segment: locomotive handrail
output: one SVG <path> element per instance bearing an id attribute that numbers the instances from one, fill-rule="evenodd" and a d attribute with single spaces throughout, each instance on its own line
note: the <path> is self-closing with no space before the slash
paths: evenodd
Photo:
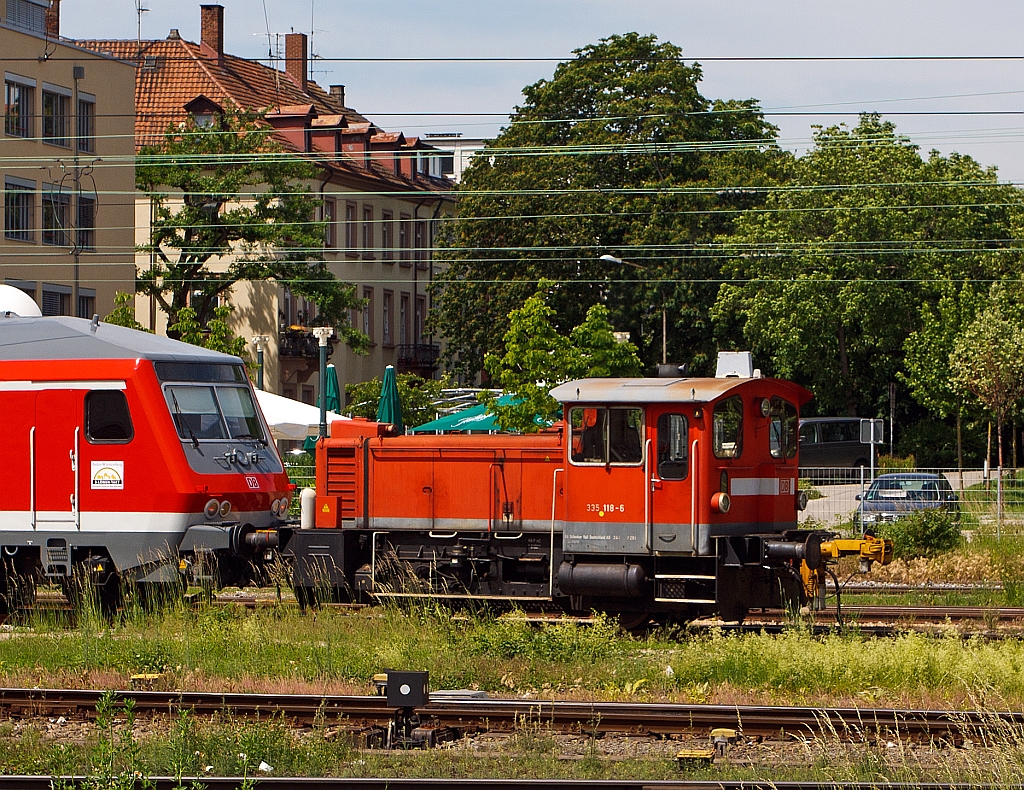
<path id="1" fill-rule="evenodd" d="M 449 533 L 442 533 L 431 530 L 428 532 L 428 536 L 432 538 L 439 539 L 449 539 L 457 537 L 458 533 L 457 531 L 453 531 Z"/>
<path id="2" fill-rule="evenodd" d="M 36 426 L 31 426 L 30 431 L 30 499 L 31 523 L 33 530 L 37 530 L 36 499 L 36 474 L 35 451 L 35 438 Z"/>
<path id="3" fill-rule="evenodd" d="M 645 539 L 645 549 L 650 552 L 653 548 L 653 524 L 651 516 L 651 505 L 652 491 L 654 483 L 650 470 L 650 461 L 652 445 L 652 440 L 648 438 L 645 442 L 644 449 L 644 495 L 645 517 L 644 525 Z"/>
<path id="4" fill-rule="evenodd" d="M 74 452 L 72 460 L 72 470 L 74 474 L 74 495 L 73 510 L 76 527 L 79 531 L 81 529 L 80 508 L 80 480 L 79 445 L 80 427 L 76 426 L 74 441 Z"/>
<path id="5" fill-rule="evenodd" d="M 691 444 L 690 460 L 691 472 L 691 550 L 695 556 L 697 553 L 697 519 L 698 485 L 698 469 L 699 465 L 697 462 L 698 440 L 694 439 Z"/>
<path id="6" fill-rule="evenodd" d="M 555 576 L 554 558 L 555 536 L 556 506 L 558 493 L 557 482 L 557 477 L 559 473 L 564 473 L 564 468 L 556 468 L 552 474 L 552 510 L 550 532 L 549 565 L 549 597 L 553 597 L 553 584 Z"/>

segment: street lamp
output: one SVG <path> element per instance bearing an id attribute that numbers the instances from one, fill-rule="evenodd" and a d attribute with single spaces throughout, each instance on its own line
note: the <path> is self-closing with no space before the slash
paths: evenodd
<path id="1" fill-rule="evenodd" d="M 313 327 L 313 334 L 317 338 L 319 347 L 319 384 L 320 420 L 318 438 L 325 438 L 327 434 L 326 405 L 326 398 L 324 390 L 326 378 L 326 365 L 328 340 L 334 332 L 333 327 Z"/>
<path id="2" fill-rule="evenodd" d="M 604 262 L 613 263 L 617 265 L 626 265 L 646 272 L 646 267 L 642 265 L 629 261 L 625 260 L 609 254 L 603 254 L 598 259 Z M 662 310 L 662 364 L 667 364 L 667 316 L 664 304 Z"/>
<path id="3" fill-rule="evenodd" d="M 269 337 L 264 335 L 257 335 L 252 338 L 252 343 L 256 350 L 257 362 L 257 386 L 260 390 L 264 390 L 264 351 L 269 341 Z"/>

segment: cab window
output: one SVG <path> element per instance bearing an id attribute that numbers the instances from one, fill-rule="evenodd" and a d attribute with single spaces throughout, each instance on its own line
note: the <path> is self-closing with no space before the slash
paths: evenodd
<path id="1" fill-rule="evenodd" d="M 571 462 L 578 464 L 624 465 L 636 465 L 641 463 L 643 458 L 643 412 L 639 409 L 587 407 L 578 407 L 570 410 L 571 440 Z"/>
<path id="2" fill-rule="evenodd" d="M 797 417 L 796 406 L 776 396 L 770 400 L 769 425 L 769 438 L 770 452 L 773 458 L 788 459 L 795 457 L 797 448 Z"/>
<path id="3" fill-rule="evenodd" d="M 663 414 L 658 418 L 657 429 L 657 473 L 660 478 L 666 480 L 682 480 L 687 476 L 688 468 L 688 425 L 686 417 L 681 414 Z"/>
<path id="4" fill-rule="evenodd" d="M 743 407 L 742 400 L 738 395 L 719 402 L 714 408 L 713 417 L 713 452 L 716 458 L 727 459 L 740 458 L 742 451 L 743 417 Z"/>
<path id="5" fill-rule="evenodd" d="M 85 421 L 87 442 L 94 444 L 127 444 L 133 439 L 134 432 L 125 392 L 118 390 L 95 390 L 87 393 L 85 399 Z"/>

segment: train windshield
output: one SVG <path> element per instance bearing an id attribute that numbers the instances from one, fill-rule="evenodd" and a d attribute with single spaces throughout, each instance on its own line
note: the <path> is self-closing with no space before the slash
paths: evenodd
<path id="1" fill-rule="evenodd" d="M 249 389 L 227 385 L 204 386 L 188 385 L 167 385 L 165 389 L 165 395 L 181 440 L 255 440 L 266 444 L 265 434 Z"/>

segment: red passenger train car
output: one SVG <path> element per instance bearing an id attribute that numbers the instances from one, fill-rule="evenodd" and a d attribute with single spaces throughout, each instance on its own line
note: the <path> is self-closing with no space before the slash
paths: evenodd
<path id="1" fill-rule="evenodd" d="M 252 563 L 274 544 L 292 489 L 255 400 L 241 359 L 183 343 L 104 323 L 68 317 L 22 317 L 0 314 L 0 422 L 6 459 L 4 479 L 0 487 L 0 557 L 3 577 L 0 591 L 23 598 L 40 579 L 71 587 L 70 580 L 82 568 L 108 604 L 115 604 L 123 575 L 145 586 L 178 581 L 180 569 L 218 567 L 222 581 L 240 581 L 251 576 Z"/>
<path id="2" fill-rule="evenodd" d="M 797 384 L 754 376 L 699 378 L 594 379 L 565 383 L 551 392 L 563 404 L 564 421 L 533 435 L 391 436 L 387 426 L 363 420 L 336 422 L 318 448 L 316 518 L 313 530 L 282 529 L 282 552 L 294 562 L 297 591 L 304 598 L 315 596 L 317 587 L 373 597 L 437 597 L 551 603 L 576 612 L 597 608 L 618 613 L 624 624 L 718 613 L 728 619 L 741 619 L 750 608 L 823 601 L 825 563 L 841 554 L 858 553 L 864 562 L 887 561 L 892 546 L 877 540 L 836 541 L 830 532 L 797 530 L 797 513 L 807 502 L 798 488 L 798 413 L 811 394 Z"/>

